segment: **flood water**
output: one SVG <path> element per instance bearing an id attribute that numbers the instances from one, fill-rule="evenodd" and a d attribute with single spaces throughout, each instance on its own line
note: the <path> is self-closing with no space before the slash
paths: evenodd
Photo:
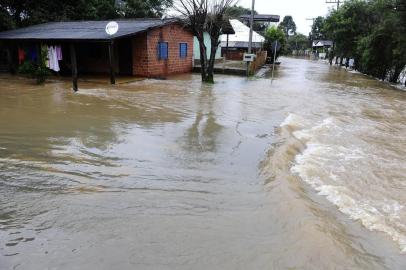
<path id="1" fill-rule="evenodd" d="M 201 85 L 199 75 L 176 76 L 165 81 L 145 80 L 111 86 L 104 82 L 82 82 L 78 94 L 72 94 L 69 80 L 54 80 L 42 86 L 34 85 L 31 81 L 6 75 L 0 75 L 0 269 L 315 269 L 406 269 L 406 93 L 359 74 L 354 74 L 320 62 L 284 58 L 271 85 L 268 72 L 249 80 L 240 77 L 218 76 L 215 85 Z"/>

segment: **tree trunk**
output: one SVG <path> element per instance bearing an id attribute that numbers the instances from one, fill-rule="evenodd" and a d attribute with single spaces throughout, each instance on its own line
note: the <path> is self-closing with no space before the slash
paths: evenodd
<path id="1" fill-rule="evenodd" d="M 203 82 L 207 82 L 208 80 L 208 68 L 207 53 L 207 49 L 204 43 L 204 35 L 203 33 L 199 33 L 197 36 L 197 38 L 199 43 L 200 55 L 201 73 L 202 80 Z"/>
<path id="2" fill-rule="evenodd" d="M 214 36 L 216 37 L 211 37 L 211 48 L 209 61 L 208 66 L 208 71 L 207 73 L 208 77 L 206 82 L 213 83 L 214 83 L 214 71 L 215 59 L 217 50 L 219 43 L 219 37 L 217 36 L 218 37 Z"/>

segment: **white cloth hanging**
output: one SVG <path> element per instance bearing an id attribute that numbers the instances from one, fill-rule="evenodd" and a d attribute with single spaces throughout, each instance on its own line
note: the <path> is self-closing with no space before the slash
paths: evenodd
<path id="1" fill-rule="evenodd" d="M 48 63 L 47 67 L 50 69 L 56 71 L 54 72 L 59 72 L 60 70 L 58 59 L 57 51 L 55 47 L 53 46 L 49 46 L 48 49 Z"/>
<path id="2" fill-rule="evenodd" d="M 353 68 L 354 64 L 354 62 L 355 62 L 353 58 L 352 57 L 349 61 L 349 67 L 352 68 Z"/>

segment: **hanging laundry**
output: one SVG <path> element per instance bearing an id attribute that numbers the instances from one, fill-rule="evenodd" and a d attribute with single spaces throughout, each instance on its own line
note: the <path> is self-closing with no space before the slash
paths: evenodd
<path id="1" fill-rule="evenodd" d="M 59 61 L 63 60 L 62 51 L 61 46 L 56 46 L 55 49 L 56 47 L 57 60 Z"/>
<path id="2" fill-rule="evenodd" d="M 354 64 L 355 62 L 353 58 L 352 57 L 349 61 L 349 66 L 352 70 L 354 66 Z"/>
<path id="3" fill-rule="evenodd" d="M 53 46 L 49 46 L 48 49 L 48 63 L 47 67 L 50 69 L 56 71 L 54 72 L 59 72 L 60 70 L 57 54 L 56 48 Z"/>
<path id="4" fill-rule="evenodd" d="M 29 52 L 30 58 L 32 62 L 37 62 L 38 60 L 38 55 L 37 50 L 34 46 L 34 48 L 30 48 Z"/>
<path id="5" fill-rule="evenodd" d="M 18 48 L 18 56 L 19 64 L 22 64 L 24 62 L 25 58 L 26 55 L 24 50 L 22 48 Z"/>

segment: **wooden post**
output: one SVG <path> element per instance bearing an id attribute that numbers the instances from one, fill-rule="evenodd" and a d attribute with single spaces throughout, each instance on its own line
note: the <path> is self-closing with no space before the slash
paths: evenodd
<path id="1" fill-rule="evenodd" d="M 115 70 L 114 72 L 115 67 L 114 50 L 114 41 L 112 41 L 108 44 L 109 58 L 110 76 L 110 80 L 111 84 L 115 84 L 116 80 L 115 79 Z"/>
<path id="2" fill-rule="evenodd" d="M 44 63 L 40 63 L 42 62 L 42 54 L 41 45 L 39 42 L 37 46 L 36 45 L 37 55 L 37 62 L 38 66 L 40 66 Z"/>
<path id="3" fill-rule="evenodd" d="M 73 89 L 76 93 L 78 90 L 78 78 L 77 63 L 75 46 L 72 42 L 70 45 L 71 63 L 72 75 L 73 85 Z"/>
<path id="4" fill-rule="evenodd" d="M 229 34 L 227 34 L 226 50 L 225 58 L 229 57 L 228 56 L 229 44 Z"/>

